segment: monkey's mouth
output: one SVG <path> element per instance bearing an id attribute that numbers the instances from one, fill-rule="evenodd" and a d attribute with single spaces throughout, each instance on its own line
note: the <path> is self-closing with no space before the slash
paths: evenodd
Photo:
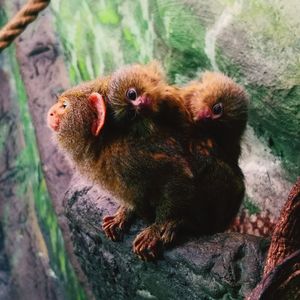
<path id="1" fill-rule="evenodd" d="M 53 119 L 49 118 L 48 120 L 48 124 L 49 128 L 56 132 L 60 131 L 59 130 L 60 124 L 59 119 Z"/>

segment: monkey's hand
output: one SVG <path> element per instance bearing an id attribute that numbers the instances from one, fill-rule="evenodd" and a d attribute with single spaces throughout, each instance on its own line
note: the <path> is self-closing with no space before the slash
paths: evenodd
<path id="1" fill-rule="evenodd" d="M 113 241 L 118 241 L 122 240 L 125 231 L 128 230 L 134 215 L 133 211 L 127 207 L 121 206 L 118 210 L 116 214 L 111 216 L 107 216 L 103 218 L 102 227 L 104 231 L 105 235 Z"/>
<path id="2" fill-rule="evenodd" d="M 138 234 L 133 242 L 133 252 L 139 256 L 142 260 L 149 261 L 157 259 L 160 255 L 162 251 L 161 233 L 160 226 L 156 225 L 157 224 L 152 224 L 152 225 L 146 228 Z"/>
<path id="3" fill-rule="evenodd" d="M 166 246 L 170 245 L 174 242 L 176 235 L 178 222 L 174 221 L 168 221 L 158 225 L 155 223 L 150 226 L 146 228 L 139 234 L 138 234 L 133 243 L 133 252 L 139 256 L 142 260 L 149 261 L 158 259 L 162 254 L 163 250 Z"/>

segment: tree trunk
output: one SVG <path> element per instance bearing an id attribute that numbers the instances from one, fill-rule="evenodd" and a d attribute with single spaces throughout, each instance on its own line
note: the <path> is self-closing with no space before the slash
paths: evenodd
<path id="1" fill-rule="evenodd" d="M 288 199 L 282 210 L 277 224 L 274 231 L 264 270 L 264 276 L 262 281 L 255 289 L 248 298 L 248 300 L 279 299 L 295 300 L 300 298 L 300 177 L 292 189 L 288 197 Z"/>
<path id="2" fill-rule="evenodd" d="M 101 219 L 108 214 L 112 214 L 117 210 L 118 204 L 115 199 L 102 190 L 86 184 L 79 176 L 74 176 L 64 201 L 67 216 L 72 233 L 73 246 L 84 271 L 92 286 L 97 299 L 107 299 L 111 298 L 115 300 L 136 299 L 189 299 L 242 299 L 254 288 L 261 277 L 265 255 L 269 245 L 267 241 L 263 238 L 235 233 L 226 233 L 194 239 L 165 252 L 164 259 L 154 263 L 145 263 L 132 253 L 132 240 L 145 224 L 139 222 L 134 224 L 122 242 L 114 242 L 106 238 L 101 228 Z"/>
<path id="3" fill-rule="evenodd" d="M 91 299 L 93 298 L 87 281 L 74 254 L 70 239 L 70 232 L 67 224 L 62 205 L 62 199 L 70 180 L 72 171 L 62 154 L 57 149 L 56 145 L 52 142 L 51 133 L 46 124 L 46 114 L 51 105 L 56 102 L 56 96 L 64 90 L 69 87 L 68 75 L 64 63 L 57 35 L 53 28 L 51 15 L 49 8 L 40 14 L 38 18 L 33 24 L 29 25 L 25 32 L 16 40 L 17 58 L 20 66 L 20 70 L 28 98 L 28 102 L 31 115 L 36 134 L 38 146 L 48 190 L 55 210 L 58 217 L 58 222 L 63 233 L 66 249 L 69 257 L 81 283 L 84 285 L 86 291 Z M 26 1 L 14 0 L 16 8 Z"/>
<path id="4" fill-rule="evenodd" d="M 19 111 L 12 100 L 13 96 L 10 86 L 10 80 L 8 74 L 0 67 L 0 131 L 1 135 L 0 142 L 0 249 L 0 299 L 6 300 L 10 299 L 15 300 L 54 300 L 64 299 L 64 294 L 57 279 L 51 276 L 52 272 L 49 262 L 48 252 L 36 217 L 31 186 L 27 186 L 25 190 L 19 190 L 24 186 L 23 182 L 26 175 L 26 170 L 22 164 L 18 163 L 18 159 L 25 145 L 23 133 L 20 126 Z M 5 55 L 0 54 L 0 61 L 4 63 Z"/>

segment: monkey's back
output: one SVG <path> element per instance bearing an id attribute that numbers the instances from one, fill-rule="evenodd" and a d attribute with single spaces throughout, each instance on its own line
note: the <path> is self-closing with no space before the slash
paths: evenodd
<path id="1" fill-rule="evenodd" d="M 204 211 L 199 225 L 202 231 L 207 234 L 224 231 L 230 224 L 239 209 L 243 199 L 245 190 L 243 174 L 238 165 L 232 166 L 217 157 L 204 155 L 198 153 L 197 158 L 194 164 L 195 170 L 195 176 L 197 196 L 194 205 L 194 210 L 190 210 L 193 215 L 195 211 Z"/>
<path id="2" fill-rule="evenodd" d="M 182 221 L 187 225 L 187 229 L 197 234 L 212 233 L 224 230 L 238 210 L 244 194 L 243 176 L 238 167 L 234 168 L 214 156 L 199 155 L 199 153 L 189 156 L 178 138 L 174 135 L 160 133 L 143 137 L 132 135 L 125 136 L 121 135 L 111 139 L 102 147 L 100 158 L 92 167 L 95 171 L 95 181 L 103 185 L 127 205 L 133 207 L 141 218 L 151 221 L 158 218 L 169 218 Z"/>
<path id="3" fill-rule="evenodd" d="M 108 142 L 102 144 L 100 154 L 98 160 L 93 162 L 90 167 L 93 174 L 92 179 L 103 186 L 118 198 L 130 206 L 135 207 L 141 217 L 147 219 L 151 219 L 155 218 L 156 212 L 156 207 L 163 201 L 169 201 L 168 196 L 165 197 L 166 189 L 172 182 L 176 182 L 176 188 L 174 185 L 174 193 L 184 189 L 189 195 L 194 195 L 194 178 L 189 161 L 186 157 L 184 150 L 181 144 L 176 138 L 169 135 L 155 134 L 142 137 L 134 135 L 129 135 L 125 136 L 121 135 L 114 138 L 110 138 Z"/>

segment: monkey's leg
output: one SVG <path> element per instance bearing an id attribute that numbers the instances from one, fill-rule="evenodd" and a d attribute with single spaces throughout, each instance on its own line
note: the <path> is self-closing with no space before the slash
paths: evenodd
<path id="1" fill-rule="evenodd" d="M 178 232 L 182 226 L 183 222 L 179 221 L 166 221 L 162 223 L 155 223 L 146 228 L 138 234 L 133 243 L 133 252 L 139 256 L 143 260 L 147 261 L 154 260 L 158 258 L 162 255 L 163 249 L 173 244 L 176 239 Z"/>
<path id="2" fill-rule="evenodd" d="M 180 173 L 180 169 L 173 172 L 174 176 L 166 185 L 163 192 L 163 197 L 159 203 L 157 204 L 156 211 L 155 223 L 143 230 L 136 238 L 133 243 L 133 251 L 144 260 L 153 260 L 159 257 L 165 248 L 172 245 L 181 232 L 187 227 L 189 221 L 187 212 L 189 207 L 192 205 L 195 192 L 193 182 L 191 177 L 186 175 L 184 172 Z"/>
<path id="3" fill-rule="evenodd" d="M 134 211 L 130 208 L 123 206 L 121 206 L 118 210 L 115 215 L 109 216 L 107 216 L 103 218 L 102 227 L 106 236 L 112 240 L 115 241 L 120 241 L 123 237 L 124 232 L 128 230 L 134 218 Z"/>

